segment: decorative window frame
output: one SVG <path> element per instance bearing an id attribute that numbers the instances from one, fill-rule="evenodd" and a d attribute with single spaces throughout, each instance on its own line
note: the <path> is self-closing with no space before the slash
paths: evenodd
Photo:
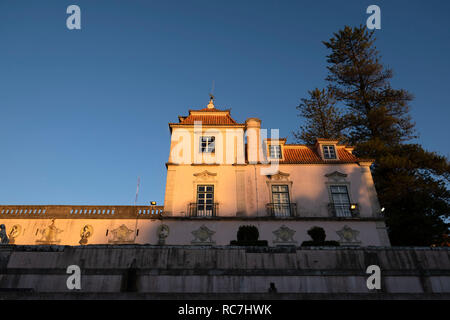
<path id="1" fill-rule="evenodd" d="M 321 143 L 319 147 L 321 156 L 324 161 L 336 161 L 340 160 L 338 155 L 337 146 L 337 145 L 332 143 L 328 144 L 327 143 L 323 143 L 322 145 Z M 335 156 L 335 158 L 325 158 L 324 147 L 328 147 L 331 146 L 334 148 Z"/>
<path id="2" fill-rule="evenodd" d="M 339 158 L 337 154 L 337 150 L 336 145 L 332 144 L 322 144 L 321 146 L 323 158 L 325 160 L 339 160 Z M 334 158 L 326 158 L 325 155 L 325 148 L 332 148 L 334 152 Z"/>
<path id="3" fill-rule="evenodd" d="M 264 157 L 269 161 L 274 161 L 274 162 L 278 161 L 280 162 L 285 160 L 285 156 L 284 149 L 285 139 L 280 139 L 275 141 L 277 142 L 274 142 L 274 140 L 267 140 L 269 139 L 265 140 L 265 149 L 264 147 L 265 152 Z M 272 158 L 270 155 L 270 146 L 277 146 L 275 145 L 280 146 L 280 151 L 281 157 L 279 158 Z"/>
<path id="4" fill-rule="evenodd" d="M 273 185 L 287 185 L 288 187 L 289 199 L 289 203 L 297 203 L 293 201 L 293 191 L 292 193 L 293 185 L 293 181 L 289 179 L 290 174 L 279 171 L 276 174 L 272 175 L 267 175 L 266 185 L 268 189 L 269 201 L 268 203 L 272 203 L 273 199 L 272 188 Z M 298 216 L 298 214 L 296 211 L 296 216 Z"/>
<path id="5" fill-rule="evenodd" d="M 339 171 L 335 171 L 324 176 L 328 178 L 329 179 L 325 183 L 327 189 L 328 195 L 328 199 L 329 199 L 328 203 L 334 203 L 332 197 L 331 186 L 346 186 L 350 204 L 351 203 L 355 203 L 353 199 L 352 193 L 351 190 L 351 182 L 347 180 L 348 175 L 340 172 Z"/>
<path id="6" fill-rule="evenodd" d="M 198 173 L 194 173 L 193 186 L 192 190 L 193 190 L 192 198 L 193 200 L 189 203 L 196 203 L 197 201 L 197 194 L 198 186 L 201 185 L 213 185 L 214 187 L 214 203 L 219 203 L 218 198 L 217 199 L 218 191 L 217 193 L 219 183 L 218 182 L 217 177 L 217 173 L 214 173 L 207 170 Z"/>
<path id="7" fill-rule="evenodd" d="M 284 156 L 283 152 L 283 148 L 281 144 L 268 144 L 267 147 L 267 158 L 270 160 L 275 160 L 282 161 Z M 280 157 L 272 157 L 271 155 L 270 148 L 273 147 L 279 147 L 280 153 Z"/>

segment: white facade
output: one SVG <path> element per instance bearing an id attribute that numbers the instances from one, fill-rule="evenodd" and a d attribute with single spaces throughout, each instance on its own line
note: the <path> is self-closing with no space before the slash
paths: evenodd
<path id="1" fill-rule="evenodd" d="M 190 112 L 188 117 L 179 117 L 180 123 L 170 124 L 172 135 L 170 154 L 167 165 L 167 178 L 164 208 L 165 216 L 175 218 L 188 217 L 195 223 L 200 220 L 205 223 L 225 226 L 232 218 L 238 225 L 253 224 L 260 228 L 261 239 L 270 241 L 275 227 L 281 223 L 296 232 L 302 240 L 310 240 L 306 232 L 308 228 L 316 225 L 326 229 L 329 240 L 343 240 L 336 233 L 344 227 L 350 231 L 345 233 L 351 240 L 341 242 L 365 245 L 390 245 L 382 216 L 370 170 L 371 160 L 359 159 L 352 155 L 352 148 L 340 145 L 336 141 L 321 139 L 313 146 L 286 144 L 286 139 L 267 139 L 261 132 L 261 120 L 254 118 L 248 119 L 245 124 L 231 123 L 229 111 L 215 109 L 212 99 L 207 108 Z M 236 238 L 236 227 L 223 230 L 217 231 L 228 234 L 221 243 L 226 244 Z M 202 201 L 200 188 L 209 187 L 212 194 L 209 204 Z M 214 136 L 214 151 L 202 149 L 202 142 L 211 140 Z M 278 150 L 279 158 L 271 158 L 269 148 L 272 144 Z M 327 159 L 325 153 L 329 147 L 335 158 Z M 365 241 L 349 235 L 353 232 Z M 190 224 L 184 219 L 185 226 Z"/>
<path id="2" fill-rule="evenodd" d="M 188 116 L 179 116 L 179 123 L 170 123 L 171 135 L 171 145 L 168 163 L 164 207 L 146 206 L 0 206 L 0 225 L 5 225 L 1 232 L 9 237 L 10 243 L 19 244 L 74 245 L 107 244 L 210 245 L 229 245 L 231 240 L 236 240 L 239 227 L 243 225 L 255 225 L 258 229 L 261 240 L 267 240 L 270 246 L 283 245 L 300 245 L 304 241 L 311 240 L 307 232 L 311 227 L 318 226 L 325 230 L 328 240 L 339 241 L 341 245 L 358 246 L 390 246 L 370 170 L 373 160 L 359 159 L 353 155 L 351 147 L 339 145 L 337 141 L 321 139 L 313 146 L 287 144 L 285 139 L 278 139 L 276 131 L 272 131 L 270 140 L 261 128 L 261 121 L 253 117 L 241 124 L 232 119 L 229 110 L 215 109 L 212 99 L 206 109 L 190 110 Z"/>

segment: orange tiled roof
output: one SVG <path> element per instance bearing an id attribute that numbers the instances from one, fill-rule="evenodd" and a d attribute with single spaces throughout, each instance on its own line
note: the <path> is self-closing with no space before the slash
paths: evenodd
<path id="1" fill-rule="evenodd" d="M 359 159 L 348 151 L 346 151 L 344 146 L 337 146 L 338 160 L 323 160 L 317 152 L 315 147 L 303 145 L 285 145 L 284 152 L 284 160 L 279 162 L 286 164 L 299 164 L 303 163 L 307 164 L 334 163 L 355 163 L 364 159 Z"/>
<path id="2" fill-rule="evenodd" d="M 356 156 L 351 153 L 347 151 L 346 151 L 344 147 L 337 147 L 337 151 L 339 159 L 342 161 L 350 162 L 354 162 L 363 159 L 358 159 Z"/>
<path id="3" fill-rule="evenodd" d="M 189 110 L 189 115 L 186 117 L 179 117 L 179 123 L 175 123 L 178 125 L 193 125 L 195 121 L 200 121 L 204 125 L 239 125 L 230 115 L 230 110 L 222 110 L 214 108 L 205 108 L 198 110 Z"/>
<path id="4" fill-rule="evenodd" d="M 223 115 L 190 115 L 181 121 L 179 124 L 194 124 L 195 121 L 200 121 L 205 125 L 233 125 L 238 123 L 233 119 L 231 117 L 228 113 Z"/>

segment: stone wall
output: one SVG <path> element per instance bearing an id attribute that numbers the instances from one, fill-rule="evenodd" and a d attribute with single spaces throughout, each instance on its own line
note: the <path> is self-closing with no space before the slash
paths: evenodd
<path id="1" fill-rule="evenodd" d="M 121 218 L 99 219 L 80 217 L 63 219 L 25 218 L 9 217 L 5 219 L 0 218 L 0 224 L 4 224 L 11 243 L 17 245 L 61 245 L 76 246 L 80 244 L 94 245 L 101 244 L 141 244 L 158 245 L 160 240 L 161 227 L 167 228 L 163 240 L 166 245 L 229 245 L 231 240 L 236 240 L 238 228 L 243 225 L 253 225 L 258 228 L 261 240 L 266 240 L 270 246 L 283 245 L 289 245 L 300 246 L 303 241 L 312 240 L 307 232 L 312 227 L 319 226 L 325 229 L 327 240 L 339 241 L 341 245 L 362 246 L 390 246 L 385 225 L 383 219 L 344 218 L 336 219 L 294 217 L 296 218 L 274 219 L 269 217 L 253 218 L 238 217 L 194 218 L 175 217 L 127 219 Z"/>
<path id="2" fill-rule="evenodd" d="M 377 247 L 355 248 L 313 248 L 277 247 L 259 248 L 178 246 L 120 245 L 95 245 L 81 247 L 59 246 L 0 246 L 0 290 L 2 298 L 90 298 L 94 297 L 117 298 L 137 297 L 146 298 L 216 298 L 225 297 L 288 298 L 390 298 L 401 297 L 428 298 L 433 297 L 450 298 L 450 250 L 446 248 L 393 248 Z M 376 264 L 381 268 L 381 290 L 369 290 L 365 284 L 369 276 L 366 272 L 367 266 Z M 66 283 L 68 276 L 66 270 L 69 265 L 78 265 L 81 269 L 81 290 L 68 290 Z M 276 289 L 276 293 L 268 293 L 271 286 Z"/>

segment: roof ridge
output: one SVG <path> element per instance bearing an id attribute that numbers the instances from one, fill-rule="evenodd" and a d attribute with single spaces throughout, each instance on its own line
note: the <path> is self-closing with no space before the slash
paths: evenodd
<path id="1" fill-rule="evenodd" d="M 219 112 L 230 113 L 231 109 L 224 109 L 210 108 L 203 108 L 201 109 L 188 109 L 189 113 L 192 112 Z"/>
<path id="2" fill-rule="evenodd" d="M 286 144 L 284 145 L 288 147 L 293 146 L 309 147 L 308 148 L 314 147 L 313 145 L 301 144 Z"/>
<path id="3" fill-rule="evenodd" d="M 237 121 L 233 119 L 229 113 L 223 115 L 205 114 L 200 114 L 202 115 L 196 114 L 190 114 L 186 117 L 180 121 L 179 124 L 194 124 L 195 121 L 199 121 L 206 125 L 215 125 L 213 124 L 222 125 L 226 124 L 231 125 L 237 125 L 238 123 Z"/>

